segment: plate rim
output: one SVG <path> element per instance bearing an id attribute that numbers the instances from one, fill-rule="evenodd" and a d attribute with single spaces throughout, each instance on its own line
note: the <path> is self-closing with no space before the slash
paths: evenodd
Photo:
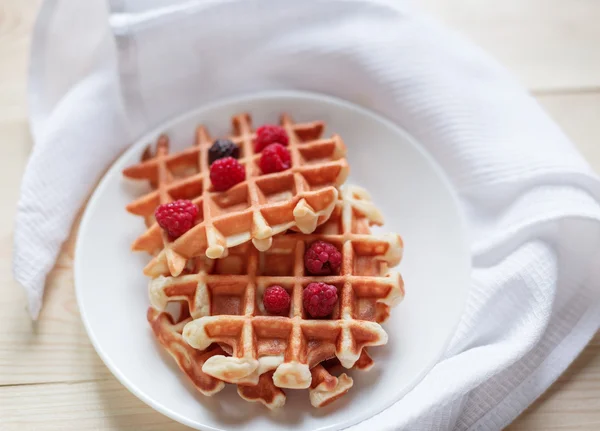
<path id="1" fill-rule="evenodd" d="M 141 142 L 147 141 L 163 131 L 196 115 L 200 112 L 212 110 L 226 105 L 264 99 L 285 98 L 310 99 L 328 104 L 341 105 L 383 123 L 404 137 L 430 164 L 451 197 L 451 201 L 459 220 L 457 228 L 460 234 L 460 247 L 466 257 L 463 270 L 468 274 L 472 271 L 472 262 L 467 240 L 467 227 L 466 218 L 456 191 L 446 174 L 428 151 L 403 128 L 380 113 L 344 99 L 320 93 L 294 90 L 275 90 L 245 93 L 236 96 L 224 98 L 195 107 L 161 123 L 156 127 L 138 137 L 133 139 L 129 147 L 118 156 L 103 174 L 86 204 L 78 230 L 75 244 L 73 269 L 75 293 L 80 316 L 89 339 L 97 354 L 119 383 L 147 405 L 167 417 L 191 428 L 215 431 L 224 430 L 188 418 L 155 401 L 140 390 L 123 374 L 104 351 L 95 336 L 90 323 L 86 315 L 81 292 L 82 284 L 79 280 L 82 276 L 78 258 L 84 240 L 80 233 L 86 230 L 91 215 L 91 211 L 104 188 L 108 185 L 119 160 L 129 157 L 136 151 Z M 453 324 L 452 330 L 440 349 L 440 353 L 434 358 L 402 393 L 391 401 L 384 403 L 374 411 L 370 410 L 349 421 L 319 427 L 316 431 L 339 430 L 359 424 L 385 411 L 400 401 L 417 386 L 440 360 L 455 334 L 465 309 L 468 294 L 471 289 L 470 285 L 465 287 L 458 318 Z"/>

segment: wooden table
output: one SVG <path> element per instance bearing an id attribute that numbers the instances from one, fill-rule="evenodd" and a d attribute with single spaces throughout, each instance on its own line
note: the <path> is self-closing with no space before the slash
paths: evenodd
<path id="1" fill-rule="evenodd" d="M 48 281 L 45 306 L 39 321 L 33 324 L 27 315 L 25 294 L 12 278 L 11 267 L 13 217 L 18 197 L 18 185 L 32 145 L 27 122 L 26 99 L 26 71 L 30 34 L 40 0 L 0 0 L 0 177 L 0 287 L 0 430 L 86 430 L 125 429 L 166 431 L 187 429 L 147 407 L 117 382 L 96 354 L 88 340 L 80 320 L 73 291 L 72 273 L 73 231 Z M 596 0 L 423 0 L 424 7 L 484 47 L 518 75 L 543 106 L 580 148 L 594 167 L 600 169 L 600 5 Z M 561 378 L 511 426 L 510 430 L 600 430 L 600 336 L 597 336 Z"/>

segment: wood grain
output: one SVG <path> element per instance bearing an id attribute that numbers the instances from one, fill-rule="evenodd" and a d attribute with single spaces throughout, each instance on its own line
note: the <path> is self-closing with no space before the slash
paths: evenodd
<path id="1" fill-rule="evenodd" d="M 33 324 L 27 315 L 25 295 L 12 279 L 11 266 L 13 218 L 18 198 L 18 186 L 32 145 L 27 123 L 26 94 L 26 75 L 29 38 L 36 11 L 42 0 L 0 0 L 0 176 L 0 314 L 3 318 L 0 327 L 0 430 L 155 430 L 180 431 L 187 428 L 168 419 L 145 405 L 118 383 L 96 355 L 83 329 L 74 296 L 72 277 L 73 232 L 64 247 L 58 262 L 48 281 L 44 308 L 39 321 Z M 559 0 L 420 0 L 426 8 L 488 50 L 511 69 L 533 90 L 541 104 L 573 140 L 596 169 L 600 170 L 600 52 L 596 47 L 600 39 L 600 2 L 593 0 L 571 0 L 568 7 Z M 600 335 L 597 335 L 576 361 L 541 398 L 510 426 L 509 430 L 600 430 Z"/>
<path id="2" fill-rule="evenodd" d="M 0 391 L 0 430 L 70 430 L 77 431 L 106 429 L 123 430 L 168 431 L 180 431 L 190 429 L 175 422 L 148 407 L 132 394 L 123 388 L 119 382 L 112 377 L 106 380 L 19 386 L 7 387 Z M 14 400 L 21 400 L 17 409 Z"/>
<path id="3" fill-rule="evenodd" d="M 55 268 L 48 278 L 44 307 L 38 322 L 32 322 L 27 312 L 24 292 L 13 281 L 8 301 L 0 301 L 0 315 L 5 316 L 6 321 L 4 329 L 0 331 L 0 386 L 6 385 L 105 379 L 111 376 L 91 345 L 81 322 L 76 302 L 73 286 L 72 271 L 74 233 L 63 248 Z M 3 267 L 0 274 L 9 275 L 8 260 L 2 259 Z"/>

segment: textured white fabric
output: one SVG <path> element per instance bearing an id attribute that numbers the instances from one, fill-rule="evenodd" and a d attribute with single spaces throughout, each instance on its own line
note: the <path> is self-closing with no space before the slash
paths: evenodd
<path id="1" fill-rule="evenodd" d="M 412 8 L 408 2 L 345 0 L 288 2 L 275 0 L 221 1 L 112 0 L 109 25 L 101 4 L 88 2 L 77 11 L 58 13 L 70 1 L 47 1 L 45 21 L 39 23 L 36 40 L 44 39 L 44 47 L 34 52 L 31 74 L 32 125 L 36 144 L 23 183 L 15 234 L 15 275 L 30 294 L 32 314 L 37 314 L 46 274 L 66 236 L 75 212 L 107 165 L 137 135 L 178 114 L 218 98 L 267 89 L 297 89 L 328 93 L 375 110 L 406 129 L 429 151 L 445 171 L 460 196 L 468 222 L 473 262 L 472 284 L 465 313 L 444 358 L 409 395 L 395 405 L 351 429 L 467 430 L 497 430 L 510 422 L 559 376 L 596 331 L 600 322 L 600 204 L 600 183 L 570 142 L 519 84 L 488 56 Z"/>

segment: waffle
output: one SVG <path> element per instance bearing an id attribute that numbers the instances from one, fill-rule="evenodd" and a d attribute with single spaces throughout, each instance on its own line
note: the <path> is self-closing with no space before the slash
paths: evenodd
<path id="1" fill-rule="evenodd" d="M 176 319 L 169 313 L 165 311 L 160 311 L 152 307 L 148 308 L 147 317 L 148 321 L 156 338 L 165 349 L 173 358 L 180 368 L 189 378 L 196 389 L 205 395 L 210 396 L 220 391 L 224 388 L 224 383 L 213 377 L 208 375 L 202 371 L 202 366 L 209 357 L 216 355 L 223 355 L 227 353 L 218 345 L 213 345 L 203 351 L 191 348 L 183 339 L 181 334 L 184 326 L 192 320 L 189 314 L 187 304 L 182 303 L 181 311 L 179 315 Z"/>
<path id="2" fill-rule="evenodd" d="M 190 316 L 188 305 L 182 302 L 179 316 L 175 318 L 169 313 L 165 311 L 160 311 L 152 307 L 148 309 L 147 317 L 156 338 L 163 347 L 171 356 L 196 389 L 205 395 L 211 396 L 223 389 L 225 384 L 220 380 L 208 375 L 202 371 L 202 366 L 207 359 L 215 355 L 224 355 L 228 354 L 219 345 L 215 344 L 202 352 L 193 348 L 183 340 L 181 333 L 185 324 L 192 320 Z M 246 400 L 261 403 L 271 409 L 275 409 L 284 405 L 286 398 L 285 393 L 274 385 L 272 379 L 272 373 L 266 373 L 261 376 L 257 385 L 245 386 L 238 386 L 238 393 Z"/>
<path id="3" fill-rule="evenodd" d="M 281 388 L 311 388 L 311 395 L 326 379 L 321 379 L 320 369 L 314 367 L 335 356 L 344 367 L 368 368 L 373 364 L 363 347 L 385 344 L 388 336 L 379 324 L 389 316 L 389 309 L 403 298 L 404 292 L 400 274 L 388 270 L 402 258 L 402 241 L 398 235 L 373 236 L 370 232 L 369 225 L 382 223 L 382 218 L 364 190 L 350 186 L 344 188 L 336 202 L 330 219 L 310 235 L 289 232 L 274 238 L 272 247 L 263 253 L 246 244 L 231 249 L 227 257 L 213 261 L 202 259 L 190 260 L 184 274 L 178 277 L 158 277 L 150 282 L 149 289 L 152 307 L 163 311 L 169 301 L 187 301 L 193 320 L 183 328 L 183 338 L 193 347 L 203 352 L 215 343 L 228 347 L 230 355 L 217 354 L 207 358 L 202 367 L 203 372 L 222 381 L 244 385 L 258 385 L 263 374 L 272 372 L 274 385 Z M 303 254 L 306 247 L 316 240 L 324 240 L 336 245 L 343 253 L 343 262 L 340 275 L 317 277 L 304 274 Z M 302 308 L 302 288 L 312 281 L 322 281 L 337 287 L 340 299 L 329 320 L 308 320 Z M 265 288 L 277 283 L 290 292 L 292 303 L 289 317 L 269 316 L 262 307 L 262 298 Z M 336 383 L 338 391 L 352 380 L 340 375 Z M 317 397 L 315 403 L 321 403 Z"/>
<path id="4" fill-rule="evenodd" d="M 132 250 L 143 251 L 156 255 L 143 271 L 152 278 L 161 275 L 180 275 L 188 259 L 204 255 L 213 259 L 225 257 L 229 248 L 251 241 L 258 250 L 265 251 L 271 246 L 273 236 L 294 227 L 304 233 L 311 233 L 329 218 L 334 208 L 337 197 L 337 187 L 345 181 L 349 169 L 345 157 L 346 149 L 340 137 L 336 135 L 328 139 L 320 139 L 324 126 L 323 122 L 295 124 L 287 114 L 281 115 L 281 124 L 288 133 L 292 167 L 286 171 L 262 175 L 258 166 L 260 155 L 254 152 L 251 118 L 247 113 L 232 117 L 233 135 L 228 138 L 241 148 L 239 162 L 246 168 L 246 180 L 223 192 L 214 192 L 209 177 L 208 151 L 213 142 L 204 126 L 197 128 L 195 143 L 190 149 L 168 155 L 168 139 L 165 135 L 159 138 L 155 155 L 148 150 L 140 163 L 123 170 L 124 177 L 149 181 L 154 190 L 127 205 L 128 212 L 144 217 L 149 228 L 132 245 Z M 172 242 L 154 220 L 153 214 L 157 206 L 176 199 L 191 199 L 200 209 L 194 228 Z"/>
<path id="5" fill-rule="evenodd" d="M 331 374 L 329 369 L 319 363 L 311 369 L 312 383 L 309 389 L 309 398 L 312 405 L 318 408 L 323 407 L 331 403 L 347 393 L 353 384 L 353 380 L 344 373 L 337 377 Z M 283 406 L 286 399 L 285 392 L 274 384 L 273 379 L 274 371 L 270 371 L 261 375 L 257 385 L 238 385 L 238 394 L 244 399 L 251 402 L 259 402 L 272 409 L 278 408 Z"/>
<path id="6" fill-rule="evenodd" d="M 147 317 L 156 338 L 174 360 L 196 389 L 205 395 L 211 396 L 220 391 L 224 388 L 224 382 L 207 374 L 202 371 L 202 366 L 207 359 L 215 355 L 227 355 L 226 351 L 216 344 L 210 346 L 204 352 L 193 348 L 183 340 L 182 333 L 183 327 L 192 320 L 187 302 L 182 302 L 178 317 L 174 318 L 171 314 L 165 311 L 160 311 L 152 307 L 148 309 Z M 322 365 L 318 364 L 311 371 L 313 377 L 309 395 L 312 405 L 316 407 L 322 407 L 332 402 L 347 392 L 352 386 L 352 379 L 345 374 L 335 377 Z M 286 397 L 284 391 L 273 384 L 273 371 L 261 375 L 256 385 L 238 385 L 238 394 L 244 399 L 251 402 L 259 402 L 271 409 L 282 407 L 285 403 Z"/>

